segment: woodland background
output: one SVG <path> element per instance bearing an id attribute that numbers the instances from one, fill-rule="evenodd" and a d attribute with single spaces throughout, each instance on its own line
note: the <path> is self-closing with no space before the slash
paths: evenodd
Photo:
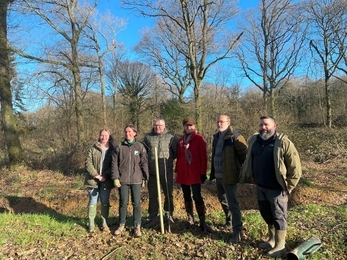
<path id="1" fill-rule="evenodd" d="M 343 0 L 259 0 L 256 8 L 241 11 L 239 2 L 231 0 L 122 0 L 119 7 L 114 0 L 0 0 L 0 176 L 2 184 L 0 194 L 0 258 L 21 259 L 266 259 L 266 251 L 258 249 L 258 243 L 266 239 L 266 226 L 257 209 L 254 186 L 241 185 L 238 191 L 245 227 L 245 240 L 235 246 L 227 244 L 231 231 L 223 226 L 224 217 L 216 196 L 215 182 L 206 182 L 202 189 L 207 208 L 207 220 L 216 232 L 210 235 L 202 234 L 197 226 L 191 230 L 183 229 L 186 217 L 180 187 L 174 186 L 175 220 L 170 234 L 161 234 L 158 229 L 144 229 L 141 239 L 133 239 L 130 228 L 122 238 L 100 231 L 91 236 L 87 231 L 86 207 L 87 196 L 83 183 L 86 150 L 97 140 L 99 129 L 109 127 L 117 142 L 122 141 L 124 125 L 134 123 L 139 130 L 138 141 L 151 130 L 153 118 L 160 115 L 165 118 L 168 130 L 180 137 L 182 133 L 182 118 L 192 116 L 196 119 L 198 131 L 205 136 L 210 155 L 212 136 L 216 130 L 216 119 L 221 114 L 229 114 L 233 127 L 247 139 L 257 130 L 260 115 L 270 115 L 276 118 L 278 130 L 287 134 L 299 151 L 303 168 L 303 176 L 290 198 L 289 230 L 286 245 L 288 252 L 313 235 L 322 240 L 323 246 L 310 259 L 345 259 L 347 252 L 346 224 L 347 220 L 346 196 L 347 176 L 347 120 L 346 116 L 347 84 L 347 1 Z M 153 27 L 144 29 L 137 45 L 128 50 L 116 36 L 127 28 L 127 21 L 117 17 L 117 8 L 125 8 L 153 21 Z M 114 231 L 118 224 L 118 197 L 115 189 L 111 196 L 110 230 Z M 145 188 L 142 195 L 143 222 L 147 216 L 148 196 Z M 110 7 L 113 13 L 100 8 L 102 4 Z"/>
<path id="2" fill-rule="evenodd" d="M 133 49 L 127 49 L 121 42 L 117 42 L 117 34 L 126 28 L 126 21 L 109 12 L 98 10 L 99 1 L 84 0 L 60 1 L 33 0 L 7 1 L 1 0 L 1 82 L 0 86 L 1 110 L 0 163 L 10 168 L 23 163 L 33 168 L 58 170 L 66 174 L 83 171 L 83 163 L 86 150 L 98 137 L 98 131 L 105 126 L 109 128 L 118 142 L 122 139 L 124 126 L 129 123 L 135 124 L 139 131 L 138 139 L 142 140 L 145 133 L 151 130 L 153 118 L 160 115 L 165 118 L 168 130 L 179 136 L 183 133 L 181 123 L 184 117 L 191 116 L 196 119 L 199 132 L 204 135 L 210 149 L 212 135 L 216 129 L 216 120 L 219 114 L 230 115 L 232 126 L 247 138 L 256 132 L 260 115 L 271 115 L 276 118 L 279 132 L 285 132 L 296 145 L 300 153 L 313 159 L 323 161 L 346 152 L 346 134 L 347 66 L 346 41 L 347 3 L 341 0 L 306 1 L 272 0 L 260 0 L 257 7 L 243 11 L 239 9 L 237 1 L 198 1 L 172 0 L 163 2 L 122 0 L 122 7 L 153 20 L 153 27 L 143 30 L 140 42 Z M 115 8 L 115 3 L 109 2 L 109 6 Z"/>

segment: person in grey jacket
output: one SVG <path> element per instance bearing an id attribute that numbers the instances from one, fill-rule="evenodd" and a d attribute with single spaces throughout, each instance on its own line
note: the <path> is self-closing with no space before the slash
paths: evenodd
<path id="1" fill-rule="evenodd" d="M 112 155 L 115 149 L 112 138 L 108 129 L 100 129 L 98 141 L 88 150 L 85 162 L 86 175 L 85 180 L 85 187 L 87 188 L 89 199 L 88 208 L 89 232 L 94 232 L 95 226 L 96 206 L 100 197 L 101 205 L 101 217 L 102 221 L 101 230 L 105 231 L 109 229 L 107 224 L 110 204 L 109 201 L 111 189 L 114 187 L 111 177 L 111 169 Z"/>
<path id="2" fill-rule="evenodd" d="M 285 240 L 287 225 L 287 210 L 288 198 L 292 191 L 297 185 L 302 174 L 301 165 L 299 155 L 294 145 L 286 135 L 276 133 L 276 123 L 274 118 L 267 116 L 261 116 L 259 126 L 259 133 L 252 136 L 248 143 L 248 153 L 241 172 L 240 181 L 242 183 L 248 182 L 257 184 L 257 197 L 259 210 L 268 227 L 269 237 L 268 241 L 259 244 L 260 248 L 269 250 L 267 255 L 271 257 L 281 257 L 285 252 Z"/>
<path id="3" fill-rule="evenodd" d="M 120 201 L 119 210 L 120 225 L 113 235 L 120 235 L 125 227 L 127 212 L 129 189 L 131 192 L 131 196 L 133 208 L 134 228 L 134 237 L 141 237 L 141 205 L 140 201 L 141 189 L 145 186 L 145 182 L 148 178 L 148 174 L 147 153 L 145 148 L 142 143 L 138 142 L 135 137 L 136 137 L 137 131 L 134 125 L 129 124 L 124 128 L 125 138 L 113 155 L 112 162 L 112 180 L 114 181 L 114 185 L 118 188 Z"/>
<path id="4" fill-rule="evenodd" d="M 145 136 L 143 142 L 148 154 L 149 178 L 148 182 L 149 204 L 148 210 L 149 214 L 149 222 L 144 226 L 150 228 L 156 225 L 158 221 L 158 213 L 159 209 L 158 198 L 157 184 L 155 160 L 154 147 L 157 147 L 158 159 L 158 163 L 160 184 L 164 194 L 165 199 L 164 204 L 164 209 L 166 213 L 165 219 L 169 221 L 173 222 L 173 213 L 174 209 L 173 198 L 173 162 L 177 154 L 177 138 L 172 134 L 167 131 L 164 118 L 158 117 L 153 120 L 153 130 Z"/>

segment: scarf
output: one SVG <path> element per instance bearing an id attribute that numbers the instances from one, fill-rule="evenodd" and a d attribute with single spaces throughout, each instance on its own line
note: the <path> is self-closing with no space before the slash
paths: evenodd
<path id="1" fill-rule="evenodd" d="M 126 140 L 126 141 L 129 146 L 133 145 L 136 141 L 136 139 L 135 137 L 131 143 L 129 140 Z"/>
<path id="2" fill-rule="evenodd" d="M 192 136 L 192 134 L 187 135 L 186 133 L 184 136 L 184 142 L 185 154 L 185 158 L 189 165 L 190 163 L 191 165 L 192 159 L 193 161 L 192 155 L 189 149 L 189 143 Z"/>

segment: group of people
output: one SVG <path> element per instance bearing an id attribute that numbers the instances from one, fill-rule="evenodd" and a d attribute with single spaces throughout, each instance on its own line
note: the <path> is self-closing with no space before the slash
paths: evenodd
<path id="1" fill-rule="evenodd" d="M 182 121 L 184 135 L 178 139 L 172 134 L 167 131 L 164 118 L 158 117 L 153 120 L 153 130 L 145 136 L 141 143 L 136 139 L 137 129 L 132 125 L 127 125 L 124 129 L 125 139 L 120 145 L 115 144 L 108 129 L 100 130 L 98 142 L 89 149 L 86 159 L 86 185 L 89 196 L 88 210 L 89 232 L 93 232 L 95 228 L 96 205 L 99 198 L 101 203 L 101 230 L 108 230 L 107 220 L 110 206 L 109 201 L 110 192 L 113 187 L 117 187 L 119 192 L 119 226 L 113 235 L 120 235 L 125 227 L 128 203 L 128 195 L 130 189 L 133 208 L 134 230 L 134 237 L 141 237 L 141 209 L 140 198 L 141 190 L 147 181 L 149 200 L 148 211 L 149 217 L 145 227 L 150 228 L 157 226 L 159 209 L 156 168 L 159 169 L 159 182 L 165 198 L 164 202 L 165 220 L 169 222 L 174 222 L 173 214 L 174 210 L 173 195 L 174 171 L 176 175 L 176 183 L 181 185 L 187 217 L 187 229 L 194 224 L 194 204 L 198 215 L 201 231 L 212 233 L 213 229 L 206 223 L 206 209 L 201 192 L 201 186 L 207 179 L 207 168 L 208 160 L 206 144 L 203 136 L 197 133 L 195 120 L 189 116 Z M 247 143 L 244 137 L 231 126 L 230 119 L 227 115 L 220 115 L 217 121 L 218 132 L 213 136 L 210 180 L 216 179 L 217 196 L 225 215 L 225 224 L 232 227 L 232 232 L 228 242 L 234 244 L 242 240 L 243 225 L 241 211 L 237 196 L 238 183 L 255 183 L 257 187 L 257 196 L 259 211 L 268 227 L 268 241 L 259 244 L 259 248 L 268 249 L 267 256 L 278 257 L 285 253 L 285 241 L 287 225 L 287 213 L 288 197 L 297 184 L 301 176 L 301 167 L 299 155 L 295 147 L 286 135 L 277 133 L 275 119 L 268 116 L 260 116 L 259 131 L 251 137 Z M 155 147 L 157 151 L 157 165 L 155 156 Z"/>

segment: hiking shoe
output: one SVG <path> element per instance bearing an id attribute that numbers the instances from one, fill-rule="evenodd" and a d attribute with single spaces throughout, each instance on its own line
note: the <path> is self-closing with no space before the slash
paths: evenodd
<path id="1" fill-rule="evenodd" d="M 152 228 L 157 225 L 158 221 L 157 222 L 157 218 L 152 218 L 154 219 L 150 219 L 144 226 L 146 228 Z"/>
<path id="2" fill-rule="evenodd" d="M 120 224 L 117 230 L 115 230 L 114 235 L 116 236 L 121 235 L 121 234 L 125 227 L 125 224 Z"/>
<path id="3" fill-rule="evenodd" d="M 134 229 L 134 237 L 141 237 L 142 235 L 140 225 L 136 225 L 136 227 Z"/>

